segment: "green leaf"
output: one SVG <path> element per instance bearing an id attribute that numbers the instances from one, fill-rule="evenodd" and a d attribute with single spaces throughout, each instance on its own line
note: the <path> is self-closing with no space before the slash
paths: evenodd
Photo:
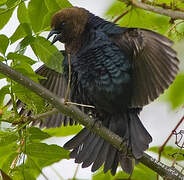
<path id="1" fill-rule="evenodd" d="M 35 33 L 36 33 L 42 30 L 42 25 L 44 17 L 47 13 L 48 11 L 44 0 L 31 0 L 29 3 L 28 8 L 29 18 L 31 21 L 32 28 Z"/>
<path id="2" fill-rule="evenodd" d="M 54 13 L 55 13 L 60 10 L 64 8 L 71 7 L 73 6 L 66 0 L 45 0 L 45 3 L 49 11 L 48 12 L 45 16 L 43 20 L 42 29 L 44 29 L 46 31 L 47 29 L 47 32 L 50 28 L 51 19 Z"/>
<path id="3" fill-rule="evenodd" d="M 35 114 L 43 113 L 44 110 L 45 112 L 45 104 L 43 99 L 39 96 L 34 93 L 30 90 L 29 90 L 23 86 L 19 84 L 15 83 L 13 86 L 13 91 L 18 99 L 20 99 L 24 104 L 25 102 L 26 106 L 25 108 L 34 112 L 32 113 Z"/>
<path id="4" fill-rule="evenodd" d="M 0 73 L 0 79 L 3 79 L 8 77 L 6 76 L 5 75 Z"/>
<path id="5" fill-rule="evenodd" d="M 9 87 L 11 86 L 7 85 L 5 86 L 3 86 L 0 90 L 0 106 L 3 106 L 3 102 L 4 102 L 5 95 L 10 93 Z"/>
<path id="6" fill-rule="evenodd" d="M 16 4 L 18 4 L 19 0 L 7 0 L 7 3 L 6 3 L 8 7 L 12 7 Z"/>
<path id="7" fill-rule="evenodd" d="M 33 34 L 32 33 L 32 32 L 30 28 L 29 24 L 25 23 L 21 24 L 17 27 L 17 29 L 16 30 L 10 38 L 11 42 L 12 43 L 13 43 L 20 39 L 25 37 L 25 36 Z"/>
<path id="8" fill-rule="evenodd" d="M 7 37 L 4 35 L 0 35 L 0 52 L 3 54 L 5 54 L 7 48 L 9 44 L 9 41 L 8 37 Z"/>
<path id="9" fill-rule="evenodd" d="M 27 56 L 25 56 L 21 54 L 14 53 L 10 52 L 7 56 L 7 59 L 17 61 L 15 62 L 19 64 L 21 60 L 22 61 L 25 62 L 31 65 L 33 65 L 35 62 L 36 61 L 32 59 Z"/>
<path id="10" fill-rule="evenodd" d="M 44 167 L 59 161 L 62 159 L 69 159 L 69 154 L 70 152 L 56 145 L 49 145 L 42 143 L 30 143 L 29 145 L 28 143 L 26 150 L 26 154 L 32 158 L 39 167 Z"/>
<path id="11" fill-rule="evenodd" d="M 56 2 L 55 0 L 45 0 L 45 5 L 46 5 L 48 10 L 52 12 L 56 12 L 56 11 L 60 10 L 60 8 Z"/>
<path id="12" fill-rule="evenodd" d="M 26 47 L 32 43 L 34 43 L 32 42 L 36 39 L 31 35 L 29 35 L 25 37 L 18 45 L 16 50 L 20 52 L 23 51 Z"/>
<path id="13" fill-rule="evenodd" d="M 45 3 L 47 7 L 49 10 L 49 11 L 54 12 L 55 12 L 61 9 L 65 8 L 72 7 L 71 3 L 67 0 L 45 0 Z"/>
<path id="14" fill-rule="evenodd" d="M 8 156 L 15 152 L 17 148 L 16 142 L 10 141 L 8 142 L 12 142 L 8 144 L 7 142 L 6 145 L 5 145 L 0 148 L 0 156 L 1 158 L 0 165 L 1 168 L 4 162 L 4 160 L 6 160 Z"/>
<path id="15" fill-rule="evenodd" d="M 18 147 L 17 143 L 16 142 L 18 138 L 19 137 L 15 134 L 13 134 L 9 132 L 0 131 L 0 155 L 1 159 L 0 164 L 0 168 L 4 170 L 6 172 L 7 172 L 6 169 L 7 171 L 7 166 L 4 164 L 10 163 L 9 160 L 10 160 L 10 156 L 12 157 L 14 153 L 14 157 L 15 155 L 15 153 Z"/>
<path id="16" fill-rule="evenodd" d="M 141 180 L 147 179 L 151 180 L 155 180 L 156 178 L 156 173 L 144 165 L 140 163 L 139 164 L 135 166 L 135 168 L 131 177 L 132 179 Z"/>
<path id="17" fill-rule="evenodd" d="M 147 167 L 142 164 L 139 163 L 139 164 L 135 166 L 132 174 L 131 177 L 132 180 L 155 180 L 156 178 L 156 173 Z M 131 176 L 123 171 L 121 171 L 117 172 L 115 176 L 112 176 L 109 170 L 107 173 L 104 173 L 103 171 L 103 167 L 102 167 L 97 171 L 98 172 L 93 175 L 92 180 L 128 180 L 129 178 Z"/>
<path id="18" fill-rule="evenodd" d="M 2 29 L 7 23 L 11 17 L 14 10 L 14 8 L 10 10 L 8 10 L 9 7 L 8 7 L 5 9 L 0 9 L 0 29 Z"/>
<path id="19" fill-rule="evenodd" d="M 42 29 L 46 30 L 44 31 L 49 31 L 50 29 L 51 19 L 54 13 L 52 12 L 48 12 L 45 16 L 43 20 Z"/>
<path id="20" fill-rule="evenodd" d="M 45 104 L 43 99 L 39 96 L 34 93 L 30 90 L 19 84 L 15 82 L 12 87 L 14 94 L 15 92 L 16 97 L 26 104 L 26 108 L 33 111 L 33 113 L 37 114 L 38 113 L 43 113 L 41 112 L 45 111 Z M 38 82 L 38 78 L 40 78 L 40 76 L 35 73 L 29 64 L 21 60 L 19 64 L 15 64 L 13 67 L 16 71 L 21 72 L 23 75 L 28 77 L 32 79 L 33 81 Z"/>
<path id="21" fill-rule="evenodd" d="M 56 0 L 57 3 L 61 9 L 64 8 L 72 7 L 72 4 L 67 0 Z"/>
<path id="22" fill-rule="evenodd" d="M 65 126 L 54 128 L 45 129 L 44 132 L 47 132 L 49 135 L 59 137 L 63 137 L 76 134 L 82 129 L 82 126 L 81 125 L 77 125 L 75 126 Z"/>
<path id="23" fill-rule="evenodd" d="M 182 150 L 177 147 L 177 148 L 171 146 L 167 146 L 163 149 L 165 150 L 162 152 L 162 157 L 166 158 L 170 160 L 174 160 L 172 159 L 176 158 L 176 161 L 183 161 L 184 159 L 184 150 Z M 152 147 L 148 149 L 150 151 L 156 153 L 158 153 L 159 149 L 159 147 L 155 146 L 156 147 Z"/>
<path id="24" fill-rule="evenodd" d="M 24 75 L 30 78 L 36 82 L 39 82 L 38 79 L 40 76 L 35 73 L 31 67 L 32 66 L 25 61 L 21 61 L 21 59 L 17 64 L 16 61 L 13 65 L 13 68 L 19 72 L 20 72 Z M 25 57 L 24 57 L 21 55 L 20 54 L 19 58 L 22 57 L 20 58 L 26 58 L 28 62 L 29 61 L 31 60 L 29 60 Z M 18 58 L 18 57 L 19 56 L 15 57 Z"/>
<path id="25" fill-rule="evenodd" d="M 19 154 L 15 151 L 16 152 L 12 152 L 7 158 L 2 165 L 2 169 L 6 172 L 8 173 L 11 169 L 11 166 L 13 161 L 18 155 Z"/>
<path id="26" fill-rule="evenodd" d="M 26 8 L 25 3 L 21 3 L 18 8 L 17 12 L 17 16 L 20 23 L 20 24 L 27 23 L 29 24 L 30 22 L 28 13 L 28 9 Z"/>
<path id="27" fill-rule="evenodd" d="M 176 78 L 174 82 L 164 94 L 164 97 L 161 97 L 171 103 L 173 109 L 175 109 L 183 105 L 184 103 L 184 74 L 178 74 L 176 77 Z"/>
<path id="28" fill-rule="evenodd" d="M 113 179 L 111 173 L 109 171 L 106 173 L 103 172 L 102 168 L 99 168 L 101 169 L 96 172 L 98 173 L 93 174 L 92 180 L 109 180 Z"/>
<path id="29" fill-rule="evenodd" d="M 13 112 L 12 111 L 8 111 L 7 108 L 4 108 L 1 116 L 0 117 L 0 121 L 9 122 L 7 123 L 12 123 L 13 119 L 14 121 L 15 116 Z"/>
<path id="30" fill-rule="evenodd" d="M 120 24 L 120 26 L 127 27 L 134 27 L 145 28 L 157 31 L 163 34 L 164 33 L 166 33 L 170 25 L 169 21 L 170 19 L 171 18 L 151 12 L 138 8 L 130 6 L 129 8 L 129 12 L 118 21 L 118 24 Z M 118 1 L 115 1 L 115 2 L 109 9 L 106 14 L 109 17 L 113 18 L 120 15 L 121 14 L 128 9 L 126 4 Z"/>
<path id="31" fill-rule="evenodd" d="M 0 56 L 0 61 L 4 61 L 5 60 L 4 57 Z M 0 77 L 0 79 L 1 79 L 1 78 Z"/>
<path id="32" fill-rule="evenodd" d="M 50 137 L 51 137 L 48 133 L 44 132 L 38 128 L 34 127 L 30 127 L 32 128 L 28 128 L 28 133 L 30 142 L 31 141 L 36 141 L 34 140 L 39 141 L 49 138 Z"/>
<path id="33" fill-rule="evenodd" d="M 6 4 L 7 0 L 0 0 L 0 6 Z"/>
<path id="34" fill-rule="evenodd" d="M 53 45 L 51 45 L 50 41 L 49 41 L 42 37 L 37 37 L 33 43 L 32 42 L 31 46 L 35 54 L 50 68 L 55 70 L 56 71 L 61 73 L 62 71 L 62 61 L 64 57 L 63 56 L 61 52 Z"/>
<path id="35" fill-rule="evenodd" d="M 18 136 L 14 134 L 13 134 L 10 132 L 6 132 L 0 131 L 0 147 L 3 148 L 1 147 L 6 146 L 13 143 L 14 141 L 15 143 L 17 139 L 18 141 Z"/>
<path id="36" fill-rule="evenodd" d="M 27 165 L 23 165 L 21 166 L 16 167 L 12 170 L 11 171 L 11 176 L 13 179 L 14 180 L 35 180 L 40 173 L 40 171 L 35 167 L 33 168 Z"/>

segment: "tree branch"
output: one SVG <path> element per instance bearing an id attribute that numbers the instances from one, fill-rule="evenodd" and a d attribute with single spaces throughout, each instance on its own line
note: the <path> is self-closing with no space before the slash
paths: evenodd
<path id="1" fill-rule="evenodd" d="M 145 10 L 157 13 L 163 15 L 170 17 L 173 19 L 183 19 L 184 21 L 184 13 L 180 11 L 174 10 L 174 11 L 169 9 L 165 9 L 158 7 L 147 4 L 136 0 L 119 0 L 121 1 L 126 3 L 126 4 L 134 6 Z"/>
<path id="2" fill-rule="evenodd" d="M 22 115 L 21 118 L 15 121 L 14 120 L 12 124 L 15 125 L 20 124 L 18 123 L 33 122 L 44 119 L 45 118 L 54 114 L 57 114 L 59 111 L 55 108 L 51 109 L 53 110 L 44 113 L 32 116 L 28 116 Z"/>
<path id="3" fill-rule="evenodd" d="M 74 120 L 82 124 L 95 133 L 110 143 L 116 148 L 121 151 L 125 151 L 126 150 L 126 146 L 121 142 L 123 142 L 122 138 L 117 135 L 106 128 L 102 126 L 100 122 L 95 122 L 95 120 L 89 117 L 78 109 L 78 108 L 72 105 L 69 106 L 64 104 L 64 100 L 53 94 L 48 90 L 43 87 L 30 79 L 22 75 L 21 73 L 17 72 L 5 64 L 1 62 L 0 63 L 0 73 L 1 73 L 7 76 L 11 79 L 23 85 L 27 88 L 31 90 L 46 100 L 61 112 L 67 116 L 71 117 Z M 184 175 L 182 175 L 179 171 L 172 167 L 169 167 L 153 158 L 147 154 L 145 152 L 140 160 L 141 164 L 142 163 L 151 169 L 158 173 L 158 174 L 166 179 L 178 180 L 182 180 L 184 179 Z"/>

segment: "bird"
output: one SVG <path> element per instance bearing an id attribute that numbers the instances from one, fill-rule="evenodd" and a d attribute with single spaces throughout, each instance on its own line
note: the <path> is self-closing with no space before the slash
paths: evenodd
<path id="1" fill-rule="evenodd" d="M 85 127 L 75 136 L 64 145 L 65 149 L 71 150 L 70 157 L 75 159 L 75 163 L 82 163 L 83 168 L 91 165 L 91 171 L 94 172 L 104 165 L 104 172 L 110 171 L 115 176 L 119 163 L 125 173 L 131 174 L 134 168 L 134 164 L 138 163 L 144 152 L 152 141 L 152 137 L 143 125 L 139 117 L 139 114 L 143 107 L 153 101 L 169 87 L 173 82 L 179 70 L 179 62 L 176 51 L 172 48 L 173 42 L 159 33 L 147 29 L 135 28 L 121 27 L 98 16 L 81 7 L 71 7 L 62 9 L 54 14 L 51 20 L 51 30 L 47 38 L 48 39 L 53 36 L 52 44 L 57 42 L 64 43 L 65 47 L 65 52 L 64 59 L 62 63 L 63 69 L 63 73 L 57 76 L 62 83 L 53 82 L 53 87 L 60 87 L 57 92 L 63 97 L 66 92 L 66 88 L 69 77 L 69 57 L 70 55 L 71 68 L 70 101 L 86 105 L 90 105 L 95 107 L 94 109 L 88 108 L 82 108 L 84 112 L 91 115 L 95 120 L 100 122 L 104 126 L 121 137 L 127 148 L 126 152 L 121 152 L 108 142 L 86 128 Z M 56 126 L 57 122 L 45 124 L 46 127 Z M 46 76 L 53 76 L 48 69 Z M 43 80 L 42 84 L 46 84 L 47 80 Z M 49 82 L 46 86 L 49 90 Z M 67 122 L 71 121 L 73 123 L 69 118 Z"/>

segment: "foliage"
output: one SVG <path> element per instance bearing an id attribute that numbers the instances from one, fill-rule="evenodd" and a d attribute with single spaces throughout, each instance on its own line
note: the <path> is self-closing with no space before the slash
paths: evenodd
<path id="1" fill-rule="evenodd" d="M 147 180 L 147 179 L 151 180 L 155 180 L 156 178 L 156 173 L 148 168 L 142 164 L 139 164 L 135 166 L 133 173 L 131 176 L 127 174 L 122 171 L 120 171 L 114 176 L 112 176 L 110 172 L 104 173 L 103 172 L 101 168 L 97 173 L 96 172 L 93 176 L 92 180 L 121 180 L 119 179 L 124 180 L 131 178 L 130 180 L 143 180 L 143 179 Z"/>
<path id="2" fill-rule="evenodd" d="M 24 87 L 17 83 L 0 74 L 0 80 L 6 79 L 6 84 L 0 88 L 0 171 L 12 178 L 16 180 L 35 180 L 41 172 L 43 168 L 61 160 L 69 158 L 69 151 L 65 150 L 57 145 L 49 145 L 42 142 L 44 140 L 53 136 L 62 137 L 75 134 L 83 128 L 79 125 L 70 127 L 63 127 L 41 130 L 38 128 L 29 126 L 29 121 L 22 121 L 25 117 L 20 116 L 17 112 L 16 101 L 16 97 L 26 104 L 26 109 L 31 110 L 35 115 L 46 112 L 48 108 L 43 99 Z M 37 82 L 43 77 L 36 75 L 31 66 L 42 60 L 48 67 L 62 73 L 62 68 L 61 63 L 63 59 L 62 53 L 53 45 L 49 41 L 42 37 L 43 33 L 50 30 L 50 20 L 53 14 L 60 9 L 73 6 L 68 0 L 0 0 L 0 30 L 9 22 L 14 11 L 17 11 L 17 17 L 19 24 L 12 35 L 8 37 L 4 34 L 0 34 L 0 61 L 3 61 L 26 76 Z M 124 3 L 116 0 L 106 13 L 106 17 L 111 20 L 119 15 L 128 9 L 130 11 L 117 23 L 122 26 L 148 28 L 166 35 L 174 41 L 182 40 L 184 35 L 183 21 L 179 20 L 172 21 L 169 17 L 164 16 L 150 12 L 130 6 L 129 7 Z M 173 108 L 178 108 L 184 103 L 184 76 L 181 72 L 177 77 L 174 83 L 166 93 L 164 99 L 171 103 Z M 135 169 L 131 179 L 155 179 L 155 173 L 140 163 Z M 120 171 L 113 178 L 109 172 L 104 174 L 101 169 L 93 175 L 93 180 L 102 179 L 127 179 L 128 175 Z M 170 161 L 174 159 L 170 154 L 178 152 L 178 148 L 166 147 L 163 156 Z M 8 95 L 11 99 L 13 105 L 13 109 L 3 106 Z M 30 47 L 37 58 L 33 59 L 25 54 Z M 169 6 L 173 0 L 158 0 L 154 3 L 164 3 Z M 184 8 L 184 1 L 176 1 L 175 7 Z M 8 51 L 12 44 L 17 44 L 15 51 Z M 177 158 L 178 161 L 183 160 L 183 150 Z M 153 147 L 149 150 L 158 153 L 158 147 Z M 20 122 L 18 124 L 14 122 Z"/>

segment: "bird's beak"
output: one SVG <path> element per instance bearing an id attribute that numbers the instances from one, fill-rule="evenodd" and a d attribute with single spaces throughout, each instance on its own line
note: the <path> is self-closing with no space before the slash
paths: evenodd
<path id="1" fill-rule="evenodd" d="M 56 30 L 52 29 L 48 35 L 47 40 L 52 36 L 55 34 L 56 34 L 53 39 L 51 43 L 53 44 L 57 41 L 60 40 L 60 39 L 62 35 L 60 34 L 62 33 Z"/>

